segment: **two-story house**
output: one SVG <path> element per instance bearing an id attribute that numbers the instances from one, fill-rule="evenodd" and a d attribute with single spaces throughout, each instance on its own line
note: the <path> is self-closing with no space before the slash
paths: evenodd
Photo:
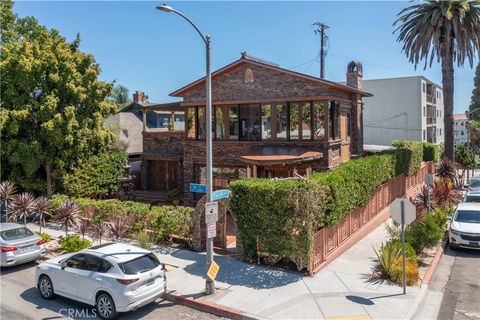
<path id="1" fill-rule="evenodd" d="M 212 73 L 213 169 L 214 189 L 227 186 L 230 180 L 250 177 L 281 178 L 299 175 L 307 176 L 312 170 L 325 170 L 333 167 L 355 155 L 363 155 L 362 121 L 363 97 L 371 95 L 362 90 L 362 64 L 350 61 L 347 68 L 347 85 L 341 84 L 285 69 L 275 64 L 254 58 L 243 52 L 241 58 Z M 185 204 L 192 204 L 199 199 L 188 191 L 189 183 L 205 183 L 205 78 L 201 78 L 171 93 L 171 96 L 182 98 L 181 102 L 156 107 L 165 110 L 185 112 L 185 128 L 166 131 L 149 129 L 146 124 L 149 113 L 155 111 L 155 106 L 144 109 L 143 151 L 141 173 L 141 192 L 144 197 L 148 192 L 152 201 L 174 187 L 183 191 Z"/>

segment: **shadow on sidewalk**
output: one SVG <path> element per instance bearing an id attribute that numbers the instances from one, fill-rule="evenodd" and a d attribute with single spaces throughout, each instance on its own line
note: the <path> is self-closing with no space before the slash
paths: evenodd
<path id="1" fill-rule="evenodd" d="M 362 297 L 361 296 L 349 295 L 345 296 L 346 299 L 355 303 L 365 305 L 372 305 L 376 304 L 372 300 L 383 298 L 387 298 L 397 296 L 403 296 L 403 294 L 392 294 L 388 295 L 385 295 L 368 298 Z"/>

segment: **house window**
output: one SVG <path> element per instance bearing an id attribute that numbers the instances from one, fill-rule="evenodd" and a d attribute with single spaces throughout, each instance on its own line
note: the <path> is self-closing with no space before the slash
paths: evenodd
<path id="1" fill-rule="evenodd" d="M 229 116 L 229 139 L 232 140 L 238 140 L 239 138 L 239 133 L 238 112 L 238 107 L 236 106 L 231 106 L 228 108 Z"/>
<path id="2" fill-rule="evenodd" d="M 269 105 L 262 105 L 261 114 L 261 134 L 262 140 L 268 140 L 272 139 L 272 106 L 268 104 Z"/>
<path id="3" fill-rule="evenodd" d="M 276 124 L 274 134 L 276 134 L 276 139 L 279 140 L 286 140 L 287 138 L 287 123 L 288 125 L 287 119 L 288 121 L 287 105 L 285 104 L 276 104 L 275 106 Z"/>
<path id="4" fill-rule="evenodd" d="M 323 140 L 325 137 L 325 107 L 324 103 L 318 102 L 314 102 L 313 105 L 313 138 L 316 140 Z"/>
<path id="5" fill-rule="evenodd" d="M 426 115 L 426 108 L 427 107 L 423 106 L 423 117 L 427 116 Z"/>
<path id="6" fill-rule="evenodd" d="M 303 103 L 301 109 L 301 139 L 306 140 L 310 140 L 312 137 L 312 113 L 311 106 L 310 102 L 306 103 Z"/>
<path id="7" fill-rule="evenodd" d="M 347 130 L 347 139 L 350 140 L 352 132 L 351 115 L 349 111 L 346 116 L 346 118 L 347 124 L 346 122 Z"/>
<path id="8" fill-rule="evenodd" d="M 240 140 L 249 141 L 259 141 L 261 132 L 260 133 L 261 119 L 261 105 L 239 105 L 239 134 Z"/>
<path id="9" fill-rule="evenodd" d="M 426 140 L 426 130 L 423 130 L 423 140 Z"/>
<path id="10" fill-rule="evenodd" d="M 339 112 L 338 103 L 335 101 L 330 101 L 329 104 L 329 138 L 330 140 L 339 138 Z"/>
<path id="11" fill-rule="evenodd" d="M 423 93 L 427 92 L 426 91 L 426 84 L 424 83 L 422 83 L 423 89 Z"/>
<path id="12" fill-rule="evenodd" d="M 205 119 L 206 121 L 205 108 L 203 107 L 198 107 L 197 112 L 197 118 L 196 122 L 198 125 L 198 138 L 199 140 L 203 140 L 205 139 L 206 129 L 206 124 Z"/>
<path id="13" fill-rule="evenodd" d="M 289 113 L 289 140 L 297 140 L 301 138 L 300 133 L 300 120 L 301 122 L 300 116 L 301 118 L 300 109 L 300 104 L 296 103 L 292 103 L 290 104 Z"/>
<path id="14" fill-rule="evenodd" d="M 440 129 L 439 127 L 439 136 L 441 136 L 442 132 L 441 134 L 442 131 L 441 127 Z"/>
<path id="15" fill-rule="evenodd" d="M 223 106 L 216 106 L 215 109 L 215 138 L 219 140 L 221 140 L 225 139 L 225 130 L 224 113 Z"/>

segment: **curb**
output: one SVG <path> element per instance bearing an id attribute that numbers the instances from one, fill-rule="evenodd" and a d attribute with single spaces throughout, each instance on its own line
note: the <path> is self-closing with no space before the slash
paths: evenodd
<path id="1" fill-rule="evenodd" d="M 239 310 L 232 308 L 220 305 L 212 302 L 206 301 L 200 301 L 190 296 L 180 295 L 175 295 L 170 292 L 165 295 L 166 300 L 177 303 L 183 305 L 221 317 L 237 320 L 251 320 L 257 318 L 250 316 Z"/>
<path id="2" fill-rule="evenodd" d="M 444 242 L 437 251 L 422 281 L 421 287 L 420 291 L 408 312 L 405 317 L 405 319 L 414 319 L 419 307 L 423 302 L 426 295 L 428 291 L 428 287 L 429 283 L 433 276 L 441 258 L 444 252 Z"/>

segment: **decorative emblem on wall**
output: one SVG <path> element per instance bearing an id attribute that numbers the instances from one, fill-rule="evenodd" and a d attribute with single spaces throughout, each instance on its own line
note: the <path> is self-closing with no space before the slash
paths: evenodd
<path id="1" fill-rule="evenodd" d="M 249 68 L 248 67 L 245 71 L 244 76 L 244 82 L 247 83 L 253 83 L 254 81 L 254 76 L 253 71 Z"/>

